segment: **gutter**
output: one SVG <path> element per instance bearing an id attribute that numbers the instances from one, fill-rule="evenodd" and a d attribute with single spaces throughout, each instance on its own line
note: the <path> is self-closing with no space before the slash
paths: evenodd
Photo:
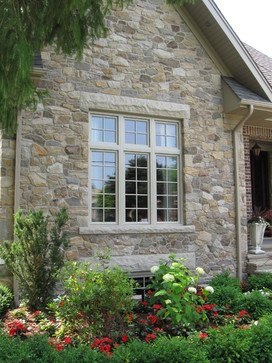
<path id="1" fill-rule="evenodd" d="M 253 104 L 248 104 L 248 112 L 240 121 L 233 130 L 234 155 L 234 170 L 235 192 L 235 198 L 236 220 L 236 235 L 237 257 L 237 278 L 242 281 L 242 267 L 241 244 L 241 216 L 240 205 L 241 195 L 239 185 L 239 138 L 242 129 L 244 125 L 252 115 L 254 110 Z"/>

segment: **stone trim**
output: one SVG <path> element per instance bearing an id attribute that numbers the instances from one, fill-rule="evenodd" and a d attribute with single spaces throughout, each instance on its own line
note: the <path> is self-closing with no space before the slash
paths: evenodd
<path id="1" fill-rule="evenodd" d="M 107 112 L 116 112 L 126 114 L 130 113 L 135 114 L 147 116 L 170 118 L 181 119 L 190 119 L 190 106 L 177 103 L 169 102 L 165 102 L 150 100 L 129 97 L 108 95 L 91 93 L 85 92 L 81 92 L 81 105 L 82 109 L 86 111 L 93 110 Z"/>
<path id="2" fill-rule="evenodd" d="M 141 276 L 139 277 L 146 276 L 151 276 L 150 268 L 155 265 L 159 265 L 160 260 L 167 262 L 169 261 L 169 254 L 155 254 L 151 255 L 141 255 L 119 256 L 110 256 L 109 267 L 119 266 L 125 271 L 131 272 L 132 277 Z M 184 259 L 184 265 L 188 268 L 192 270 L 196 269 L 196 258 L 195 253 L 191 252 L 186 253 L 179 253 L 175 254 L 175 257 Z M 89 258 L 88 262 L 92 263 L 96 263 L 95 259 Z"/>
<path id="3" fill-rule="evenodd" d="M 83 235 L 87 235 L 120 234 L 144 234 L 142 233 L 149 234 L 158 234 L 167 233 L 165 234 L 174 233 L 195 233 L 195 225 L 172 225 L 152 226 L 154 225 L 120 226 L 113 225 L 109 226 L 101 226 L 93 225 L 89 227 L 79 227 L 79 233 Z"/>

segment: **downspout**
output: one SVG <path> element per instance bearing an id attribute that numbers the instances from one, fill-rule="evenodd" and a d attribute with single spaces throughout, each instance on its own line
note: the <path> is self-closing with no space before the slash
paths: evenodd
<path id="1" fill-rule="evenodd" d="M 19 210 L 20 204 L 20 180 L 21 158 L 21 150 L 22 128 L 22 120 L 21 115 L 20 113 L 17 119 L 18 127 L 17 125 L 16 139 L 15 160 L 15 173 L 14 194 L 14 214 Z M 15 306 L 19 306 L 19 291 L 18 282 L 14 275 L 13 280 L 13 288 L 14 300 Z"/>
<path id="2" fill-rule="evenodd" d="M 239 138 L 241 130 L 246 122 L 252 115 L 254 110 L 254 106 L 250 103 L 248 112 L 236 126 L 233 130 L 234 152 L 234 162 L 235 194 L 235 198 L 236 220 L 236 228 L 237 262 L 237 278 L 242 281 L 242 268 L 241 245 L 241 218 L 240 203 L 241 197 L 239 183 Z"/>

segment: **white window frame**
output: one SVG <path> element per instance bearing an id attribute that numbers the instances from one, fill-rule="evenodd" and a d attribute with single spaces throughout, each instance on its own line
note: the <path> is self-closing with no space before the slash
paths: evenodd
<path id="1" fill-rule="evenodd" d="M 92 173 L 91 166 L 91 162 L 89 162 L 89 212 L 90 226 L 107 226 L 112 225 L 120 227 L 137 226 L 141 228 L 144 223 L 149 226 L 170 225 L 178 225 L 182 224 L 182 180 L 181 176 L 182 164 L 182 127 L 181 120 L 174 120 L 156 117 L 143 117 L 120 114 L 101 112 L 90 112 L 89 139 L 89 161 L 91 160 L 91 151 L 115 151 L 117 158 L 116 168 L 117 173 L 116 178 L 116 222 L 91 222 L 92 213 L 91 200 L 91 179 Z M 124 190 L 125 182 L 125 152 L 134 153 L 141 153 L 149 155 L 150 169 L 148 173 L 149 177 L 148 194 L 148 222 L 126 222 L 125 217 L 125 195 Z M 178 186 L 178 221 L 172 221 L 157 222 L 157 198 L 156 187 L 151 187 L 156 185 L 156 155 L 171 156 L 176 156 L 178 160 L 178 178 L 177 182 Z M 116 143 L 100 142 L 96 142 L 92 141 L 92 116 L 98 116 L 113 117 L 117 119 L 117 132 Z M 138 121 L 147 121 L 148 125 L 148 145 L 125 144 L 125 119 L 130 119 Z M 177 147 L 166 147 L 156 146 L 156 134 L 155 130 L 156 122 L 177 124 Z"/>

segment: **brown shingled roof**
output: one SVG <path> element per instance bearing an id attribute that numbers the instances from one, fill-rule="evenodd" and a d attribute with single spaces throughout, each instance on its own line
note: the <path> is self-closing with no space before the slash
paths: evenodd
<path id="1" fill-rule="evenodd" d="M 250 46 L 244 43 L 245 48 L 253 59 L 256 64 L 267 80 L 271 87 L 272 87 L 272 58 L 264 54 Z"/>

